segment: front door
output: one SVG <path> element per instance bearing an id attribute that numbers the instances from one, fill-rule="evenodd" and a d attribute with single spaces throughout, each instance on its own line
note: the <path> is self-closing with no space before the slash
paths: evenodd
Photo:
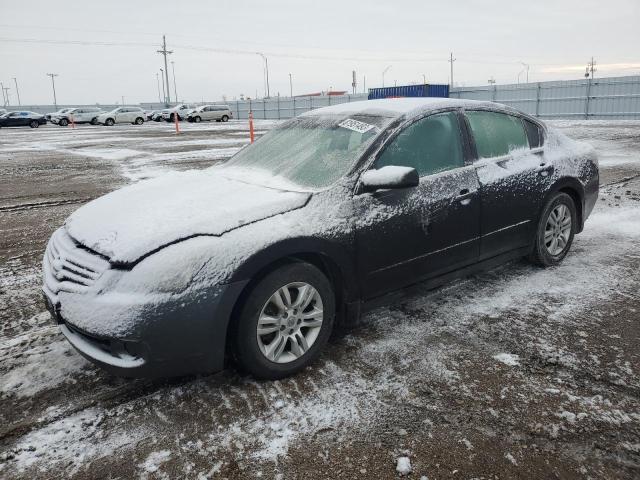
<path id="1" fill-rule="evenodd" d="M 420 184 L 415 188 L 379 191 L 360 195 L 355 199 L 357 218 L 356 240 L 359 269 L 364 298 L 367 299 L 458 268 L 476 261 L 479 253 L 479 217 L 478 180 L 473 166 L 465 165 L 458 118 L 455 112 L 445 112 L 421 119 L 405 128 L 384 150 L 374 163 L 374 169 L 390 165 L 415 167 L 420 176 Z"/>

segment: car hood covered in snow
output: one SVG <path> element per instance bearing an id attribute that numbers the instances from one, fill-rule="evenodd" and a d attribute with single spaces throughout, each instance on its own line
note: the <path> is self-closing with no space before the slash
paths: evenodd
<path id="1" fill-rule="evenodd" d="M 309 199 L 310 193 L 288 191 L 255 185 L 223 176 L 223 171 L 217 167 L 206 170 L 172 173 L 120 189 L 97 199 L 80 208 L 67 219 L 65 226 L 69 234 L 81 244 L 107 257 L 114 263 L 132 263 L 149 253 L 177 241 L 199 235 L 218 236 L 247 224 L 303 207 Z"/>

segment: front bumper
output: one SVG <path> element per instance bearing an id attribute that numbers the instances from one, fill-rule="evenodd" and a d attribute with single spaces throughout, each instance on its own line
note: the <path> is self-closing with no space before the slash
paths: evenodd
<path id="1" fill-rule="evenodd" d="M 234 305 L 247 282 L 243 281 L 185 295 L 170 296 L 165 302 L 142 305 L 138 302 L 127 304 L 127 297 L 112 305 L 100 301 L 100 296 L 86 296 L 86 303 L 81 310 L 85 312 L 97 312 L 89 318 L 77 318 L 77 311 L 65 308 L 65 294 L 58 295 L 57 304 L 44 289 L 45 302 L 54 319 L 67 339 L 81 355 L 114 375 L 126 377 L 168 377 L 199 373 L 208 373 L 221 370 L 224 366 L 227 329 Z M 113 319 L 105 318 L 105 312 L 113 311 L 115 319 L 120 311 L 136 312 L 126 333 L 104 334 L 104 323 Z M 78 303 L 77 297 L 72 303 Z"/>

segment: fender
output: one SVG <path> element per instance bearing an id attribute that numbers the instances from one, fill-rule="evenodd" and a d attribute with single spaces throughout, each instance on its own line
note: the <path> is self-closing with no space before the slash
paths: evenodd
<path id="1" fill-rule="evenodd" d="M 292 257 L 303 257 L 307 255 L 316 255 L 324 258 L 337 268 L 341 277 L 345 297 L 343 300 L 349 302 L 359 298 L 360 294 L 355 265 L 355 254 L 353 250 L 353 242 L 349 240 L 350 234 L 346 234 L 343 240 L 307 237 L 293 237 L 279 241 L 257 252 L 243 262 L 235 271 L 228 282 L 233 283 L 253 279 L 263 271 L 283 260 Z"/>
<path id="2" fill-rule="evenodd" d="M 550 198 L 561 190 L 569 188 L 575 192 L 579 198 L 579 202 L 576 206 L 578 213 L 578 228 L 576 233 L 580 233 L 583 229 L 584 225 L 584 217 L 583 213 L 584 211 L 585 193 L 583 184 L 575 178 L 571 177 L 561 177 L 553 183 L 547 192 L 541 205 L 536 217 L 538 222 L 544 208 L 547 204 Z"/>

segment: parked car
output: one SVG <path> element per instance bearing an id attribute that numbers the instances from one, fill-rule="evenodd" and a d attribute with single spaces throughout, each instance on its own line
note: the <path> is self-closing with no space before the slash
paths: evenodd
<path id="1" fill-rule="evenodd" d="M 57 110 L 59 111 L 48 113 L 44 117 L 48 120 L 46 121 L 51 121 L 51 119 L 53 116 L 57 116 L 65 113 L 72 109 L 73 108 L 65 108 L 61 109 Z"/>
<path id="2" fill-rule="evenodd" d="M 199 123 L 200 121 L 211 120 L 226 122 L 234 116 L 228 105 L 204 105 L 199 107 L 198 107 L 192 111 L 187 115 L 187 120 L 191 122 Z"/>
<path id="3" fill-rule="evenodd" d="M 151 110 L 149 111 L 145 111 L 145 117 L 147 121 L 149 121 L 153 119 L 154 114 L 155 114 L 159 111 L 155 110 Z"/>
<path id="4" fill-rule="evenodd" d="M 174 115 L 178 114 L 178 120 L 181 121 L 186 119 L 191 111 L 197 106 L 193 104 L 180 104 L 176 106 L 163 112 L 162 116 L 165 121 L 170 122 L 176 121 Z"/>
<path id="5" fill-rule="evenodd" d="M 96 107 L 82 107 L 78 108 L 65 109 L 67 110 L 65 112 L 57 114 L 51 114 L 50 122 L 64 127 L 68 125 L 73 118 L 73 122 L 77 124 L 88 123 L 95 125 L 98 123 L 98 116 L 104 112 L 101 109 Z"/>
<path id="6" fill-rule="evenodd" d="M 0 108 L 0 116 L 5 115 L 3 114 L 7 113 L 7 110 L 3 108 Z"/>
<path id="7" fill-rule="evenodd" d="M 284 123 L 240 151 L 225 164 L 202 171 L 174 173 L 123 188 L 88 203 L 72 214 L 50 239 L 43 262 L 44 291 L 48 306 L 64 335 L 81 354 L 114 373 L 126 376 L 166 376 L 220 370 L 228 352 L 241 368 L 259 378 L 273 379 L 292 374 L 314 362 L 327 342 L 335 322 L 355 324 L 361 312 L 391 292 L 421 281 L 426 288 L 523 256 L 542 266 L 559 265 L 597 202 L 599 178 L 594 149 L 549 130 L 542 121 L 496 103 L 448 99 L 406 98 L 355 102 L 316 109 Z"/>
<path id="8" fill-rule="evenodd" d="M 163 109 L 165 110 L 155 111 L 151 119 L 154 121 L 159 122 L 163 120 L 163 115 L 169 111 L 168 109 Z"/>
<path id="9" fill-rule="evenodd" d="M 144 124 L 144 111 L 139 107 L 119 107 L 111 111 L 100 114 L 97 118 L 97 123 L 99 123 L 107 126 L 111 126 L 117 123 L 130 123 L 140 125 Z"/>
<path id="10" fill-rule="evenodd" d="M 12 111 L 3 114 L 0 118 L 0 127 L 8 127 L 29 126 L 32 128 L 37 128 L 41 125 L 45 125 L 47 121 L 44 115 L 29 111 Z"/>

